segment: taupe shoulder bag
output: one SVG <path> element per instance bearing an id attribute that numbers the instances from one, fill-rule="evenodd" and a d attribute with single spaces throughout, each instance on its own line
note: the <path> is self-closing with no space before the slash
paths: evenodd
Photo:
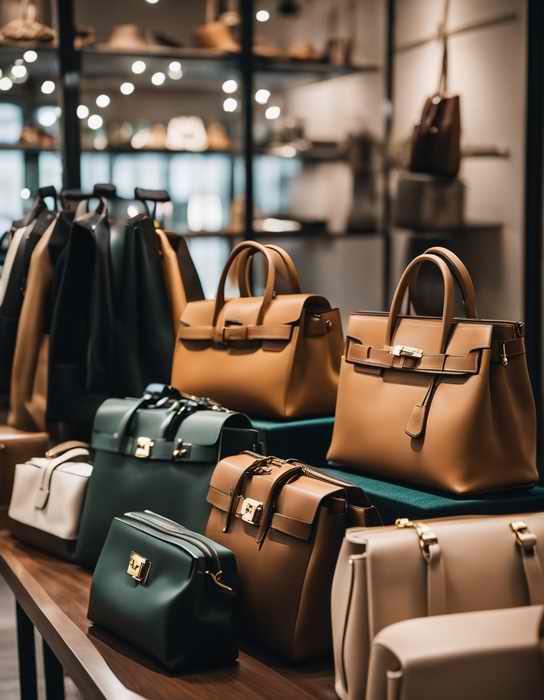
<path id="1" fill-rule="evenodd" d="M 363 473 L 461 494 L 483 492 L 530 485 L 539 480 L 536 465 L 536 412 L 526 361 L 523 324 L 511 321 L 482 320 L 477 317 L 474 287 L 468 271 L 459 258 L 447 249 L 434 247 L 414 259 L 404 271 L 394 295 L 389 313 L 361 312 L 350 316 L 345 356 L 342 365 L 333 438 L 328 459 Z M 400 310 L 405 294 L 417 281 L 417 272 L 423 263 L 434 264 L 440 271 L 445 286 L 442 318 L 401 315 Z M 454 318 L 455 283 L 461 288 L 467 318 Z"/>
<path id="2" fill-rule="evenodd" d="M 220 280 L 216 300 L 189 302 L 181 315 L 171 383 L 183 392 L 210 397 L 228 407 L 256 417 L 285 418 L 333 414 L 335 402 L 342 344 L 342 332 L 339 312 L 322 296 L 300 293 L 276 293 L 276 271 L 283 265 L 291 288 L 297 289 L 298 280 L 290 257 L 277 248 L 271 249 L 254 242 L 243 242 L 236 247 L 227 261 Z M 263 296 L 225 299 L 225 286 L 230 270 L 235 267 L 241 281 L 245 282 L 245 266 L 249 253 L 258 253 L 265 258 L 266 282 Z"/>

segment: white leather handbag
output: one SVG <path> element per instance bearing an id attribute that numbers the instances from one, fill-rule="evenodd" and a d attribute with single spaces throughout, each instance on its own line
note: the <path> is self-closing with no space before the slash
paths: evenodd
<path id="1" fill-rule="evenodd" d="M 70 441 L 59 445 L 49 450 L 43 458 L 37 457 L 16 466 L 13 489 L 8 513 L 10 529 L 16 538 L 67 559 L 72 559 L 77 541 L 80 519 L 88 483 L 93 469 L 90 459 L 90 451 L 85 443 Z"/>

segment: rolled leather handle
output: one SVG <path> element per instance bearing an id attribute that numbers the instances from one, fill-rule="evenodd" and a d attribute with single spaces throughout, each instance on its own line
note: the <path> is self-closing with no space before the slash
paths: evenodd
<path id="1" fill-rule="evenodd" d="M 300 280 L 296 266 L 292 258 L 289 253 L 279 246 L 267 244 L 266 248 L 271 251 L 274 262 L 276 273 L 283 273 L 289 285 L 287 293 L 291 293 L 296 294 L 301 292 Z M 249 297 L 254 296 L 251 284 L 250 274 L 251 268 L 250 264 L 254 255 L 253 251 L 248 250 L 239 257 L 237 269 L 238 286 L 241 297 Z"/>
<path id="2" fill-rule="evenodd" d="M 90 445 L 84 441 L 71 440 L 59 444 L 49 449 L 44 455 L 48 458 L 55 458 L 61 455 L 74 449 L 83 449 L 87 450 L 87 453 L 90 454 Z"/>
<path id="3" fill-rule="evenodd" d="M 447 248 L 439 246 L 434 246 L 427 249 L 424 254 L 432 254 L 444 259 L 450 268 L 461 291 L 464 303 L 466 316 L 469 318 L 477 318 L 476 295 L 474 284 L 468 269 L 457 255 Z"/>
<path id="4" fill-rule="evenodd" d="M 404 271 L 395 291 L 391 305 L 386 330 L 385 345 L 392 345 L 397 321 L 405 294 L 422 264 L 426 262 L 434 264 L 441 272 L 444 284 L 444 297 L 440 341 L 436 353 L 444 353 L 447 343 L 450 329 L 453 323 L 455 303 L 454 286 L 454 279 L 450 267 L 442 258 L 435 255 L 423 254 L 413 259 Z"/>

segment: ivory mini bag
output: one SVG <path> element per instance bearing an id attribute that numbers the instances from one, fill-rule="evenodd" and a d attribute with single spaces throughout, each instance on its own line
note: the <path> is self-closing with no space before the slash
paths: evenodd
<path id="1" fill-rule="evenodd" d="M 16 465 L 13 489 L 8 513 L 11 531 L 18 539 L 62 557 L 70 559 L 74 552 L 78 536 L 80 519 L 88 483 L 93 469 L 90 459 L 89 447 L 82 443 L 71 441 L 59 445 L 46 452 L 45 458 L 35 457 L 26 462 Z"/>

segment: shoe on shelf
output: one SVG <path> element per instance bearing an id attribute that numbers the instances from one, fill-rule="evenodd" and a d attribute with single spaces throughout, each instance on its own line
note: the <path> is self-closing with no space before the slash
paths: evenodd
<path id="1" fill-rule="evenodd" d="M 0 40 L 7 42 L 31 42 L 33 41 L 46 43 L 53 42 L 56 38 L 56 32 L 51 28 L 37 21 L 37 12 L 35 3 L 25 0 L 20 0 L 21 13 L 20 17 L 11 21 L 0 29 Z"/>

